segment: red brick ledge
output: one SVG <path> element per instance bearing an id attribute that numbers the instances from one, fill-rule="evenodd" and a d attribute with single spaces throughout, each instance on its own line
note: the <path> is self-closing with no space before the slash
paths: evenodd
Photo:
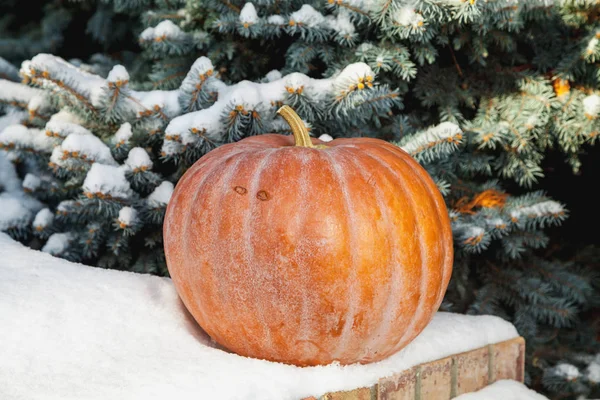
<path id="1" fill-rule="evenodd" d="M 370 387 L 356 389 L 351 391 L 328 393 L 318 398 L 318 400 L 448 400 L 462 394 L 477 391 L 498 380 L 509 379 L 524 382 L 525 340 L 520 337 L 509 340 L 419 365 L 395 375 L 378 379 L 378 383 Z M 314 396 L 303 400 L 317 400 Z"/>

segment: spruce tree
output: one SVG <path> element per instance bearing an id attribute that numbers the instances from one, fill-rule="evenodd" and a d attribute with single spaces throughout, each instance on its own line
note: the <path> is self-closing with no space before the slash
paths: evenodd
<path id="1" fill-rule="evenodd" d="M 543 173 L 541 165 L 549 149 L 559 150 L 575 172 L 580 168 L 579 154 L 596 140 L 600 126 L 600 23 L 600 4 L 591 0 L 546 1 L 420 0 L 239 1 L 105 0 L 78 3 L 49 2 L 37 27 L 26 34 L 3 24 L 8 33 L 0 42 L 0 173 L 0 229 L 33 247 L 67 259 L 101 267 L 167 275 L 162 246 L 162 219 L 173 187 L 189 166 L 215 147 L 263 133 L 291 133 L 275 112 L 283 103 L 298 111 L 313 135 L 328 140 L 343 137 L 375 137 L 395 143 L 417 159 L 430 173 L 445 197 L 452 220 L 456 255 L 453 277 L 443 308 L 455 312 L 498 315 L 513 322 L 527 341 L 527 383 L 559 398 L 598 397 L 600 351 L 596 332 L 585 317 L 598 305 L 598 273 L 585 263 L 594 256 L 584 252 L 568 261 L 545 257 L 540 250 L 548 246 L 547 227 L 559 224 L 569 215 L 566 207 L 535 188 Z M 97 52 L 66 61 L 60 57 L 70 19 L 87 18 L 87 32 L 104 50 L 122 47 L 118 59 Z M 123 39 L 137 36 L 138 50 Z"/>

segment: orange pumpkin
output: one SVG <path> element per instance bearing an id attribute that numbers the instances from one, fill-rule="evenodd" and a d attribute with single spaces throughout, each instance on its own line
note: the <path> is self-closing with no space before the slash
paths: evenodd
<path id="1" fill-rule="evenodd" d="M 325 364 L 337 361 L 342 364 L 371 362 L 383 359 L 405 346 L 423 330 L 439 307 L 450 279 L 453 257 L 451 228 L 444 200 L 427 172 L 403 150 L 382 140 L 365 138 L 339 139 L 326 143 L 310 138 L 301 120 L 288 106 L 279 111 L 292 128 L 293 136 L 271 134 L 256 136 L 219 147 L 203 157 L 186 172 L 177 185 L 167 209 L 164 226 L 164 237 L 167 265 L 178 294 L 199 325 L 219 344 L 241 355 L 303 366 Z"/>

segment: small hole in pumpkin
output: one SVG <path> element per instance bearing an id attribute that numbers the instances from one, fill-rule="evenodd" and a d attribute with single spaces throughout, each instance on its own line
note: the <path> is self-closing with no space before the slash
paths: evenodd
<path id="1" fill-rule="evenodd" d="M 257 192 L 256 196 L 258 199 L 262 201 L 266 201 L 270 199 L 270 196 L 266 191 L 262 190 L 258 192 Z"/>
<path id="2" fill-rule="evenodd" d="M 238 186 L 234 187 L 234 189 L 238 194 L 243 195 L 247 193 L 247 189 L 241 186 Z"/>

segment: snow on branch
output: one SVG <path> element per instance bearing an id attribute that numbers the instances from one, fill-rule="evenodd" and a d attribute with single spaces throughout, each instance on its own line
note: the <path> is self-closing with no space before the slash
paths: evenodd
<path id="1" fill-rule="evenodd" d="M 585 97 L 582 102 L 585 116 L 590 119 L 596 119 L 600 113 L 600 97 L 596 94 L 592 94 L 592 95 Z"/>
<path id="2" fill-rule="evenodd" d="M 74 239 L 74 235 L 71 233 L 53 233 L 48 239 L 41 251 L 56 256 L 63 254 L 68 248 L 71 243 Z"/>
<path id="3" fill-rule="evenodd" d="M 154 207 L 165 207 L 168 203 L 172 195 L 174 188 L 174 184 L 168 181 L 163 181 L 148 197 L 146 200 L 149 206 Z"/>
<path id="4" fill-rule="evenodd" d="M 563 205 L 555 201 L 551 200 L 541 199 L 541 201 L 512 208 L 509 213 L 512 221 L 513 222 L 519 225 L 530 226 L 538 226 L 542 228 L 548 225 L 558 224 L 567 217 L 567 213 Z"/>
<path id="5" fill-rule="evenodd" d="M 4 231 L 28 225 L 33 217 L 31 210 L 29 209 L 21 202 L 19 197 L 11 195 L 10 193 L 4 192 L 0 194 L 0 209 L 3 211 L 0 214 L 0 231 Z"/>
<path id="6" fill-rule="evenodd" d="M 24 62 L 21 69 L 21 73 L 33 83 L 43 88 L 67 97 L 84 106 L 89 110 L 94 111 L 102 96 L 103 90 L 106 84 L 105 80 L 99 76 L 84 71 L 67 62 L 62 58 L 48 54 L 38 54 L 29 61 Z"/>
<path id="7" fill-rule="evenodd" d="M 97 115 L 101 113 L 102 118 L 108 121 L 124 121 L 147 117 L 158 116 L 160 121 L 167 121 L 181 112 L 178 101 L 179 90 L 165 91 L 159 90 L 144 92 L 140 92 L 129 89 L 129 75 L 123 66 L 119 65 L 114 66 L 108 75 L 107 79 L 84 71 L 58 57 L 46 54 L 39 54 L 29 61 L 24 62 L 22 68 L 23 75 L 28 78 L 35 84 L 54 93 L 62 96 L 73 104 L 82 106 L 89 111 Z"/>
<path id="8" fill-rule="evenodd" d="M 24 110 L 28 110 L 28 107 L 31 100 L 37 97 L 41 97 L 36 101 L 40 101 L 44 97 L 44 93 L 42 90 L 11 81 L 0 79 L 0 108 L 12 107 Z"/>
<path id="9" fill-rule="evenodd" d="M 32 128 L 28 128 L 22 125 L 10 125 L 0 132 L 0 149 L 14 150 L 19 150 L 27 152 L 33 152 L 50 153 L 52 149 L 52 144 L 48 141 L 45 132 L 38 129 Z"/>
<path id="10" fill-rule="evenodd" d="M 463 134 L 461 129 L 457 125 L 450 122 L 444 122 L 436 126 L 410 136 L 408 136 L 399 143 L 400 147 L 420 162 L 430 163 L 435 160 L 447 155 L 451 153 L 457 149 L 463 138 Z"/>
<path id="11" fill-rule="evenodd" d="M 154 52 L 165 55 L 182 55 L 188 53 L 193 47 L 193 40 L 191 35 L 185 32 L 170 20 L 164 20 L 155 27 L 148 27 L 140 34 L 139 41 L 141 45 L 152 50 Z"/>
<path id="12" fill-rule="evenodd" d="M 211 61 L 206 57 L 200 57 L 195 61 L 190 70 L 181 84 L 178 98 L 181 109 L 187 112 L 195 111 L 206 108 L 214 103 L 217 98 L 219 89 L 225 87 L 224 83 L 215 77 L 214 68 Z"/>
<path id="13" fill-rule="evenodd" d="M 38 232 L 47 229 L 52 223 L 54 219 L 54 215 L 49 208 L 44 208 L 37 213 L 32 223 L 33 228 Z"/>
<path id="14" fill-rule="evenodd" d="M 137 210 L 131 207 L 126 206 L 120 209 L 117 219 L 117 224 L 120 229 L 134 230 L 140 226 L 141 226 Z"/>
<path id="15" fill-rule="evenodd" d="M 282 77 L 279 73 L 270 73 L 269 77 L 261 82 L 242 81 L 230 86 L 220 85 L 216 91 L 217 99 L 210 107 L 176 117 L 169 124 L 166 129 L 162 150 L 163 157 L 176 159 L 191 150 L 199 152 L 198 156 L 203 154 L 204 148 L 226 142 L 237 141 L 244 137 L 269 132 L 280 131 L 275 112 L 282 104 L 288 104 L 309 122 L 319 118 L 336 118 L 340 121 L 347 120 L 350 113 L 358 119 L 365 120 L 371 118 L 373 114 L 384 115 L 391 107 L 399 102 L 399 94 L 395 91 L 391 91 L 385 87 L 374 87 L 374 73 L 366 63 L 353 63 L 327 79 L 314 79 L 300 73 L 292 73 Z M 199 59 L 196 64 L 200 71 L 208 71 L 212 66 L 207 59 Z M 201 84 L 197 81 L 196 88 Z M 206 72 L 201 75 L 207 76 Z"/>
<path id="16" fill-rule="evenodd" d="M 89 198 L 110 199 L 114 198 L 121 199 L 129 199 L 133 194 L 130 185 L 125 176 L 123 168 L 97 163 L 93 163 L 87 174 L 83 184 L 84 195 Z"/>
<path id="17" fill-rule="evenodd" d="M 246 29 L 251 25 L 255 24 L 259 21 L 259 17 L 254 6 L 251 2 L 247 2 L 241 10 L 239 16 L 239 20 Z"/>
<path id="18" fill-rule="evenodd" d="M 147 152 L 143 148 L 139 147 L 135 147 L 130 150 L 127 158 L 123 164 L 134 172 L 140 171 L 144 171 L 148 170 L 152 168 L 153 164 Z"/>
<path id="19" fill-rule="evenodd" d="M 50 164 L 51 168 L 63 168 L 69 171 L 80 169 L 82 164 L 86 166 L 95 162 L 108 165 L 118 165 L 112 156 L 109 147 L 104 144 L 100 139 L 92 134 L 87 134 L 76 132 L 68 135 L 60 145 L 54 147 L 50 160 Z"/>

